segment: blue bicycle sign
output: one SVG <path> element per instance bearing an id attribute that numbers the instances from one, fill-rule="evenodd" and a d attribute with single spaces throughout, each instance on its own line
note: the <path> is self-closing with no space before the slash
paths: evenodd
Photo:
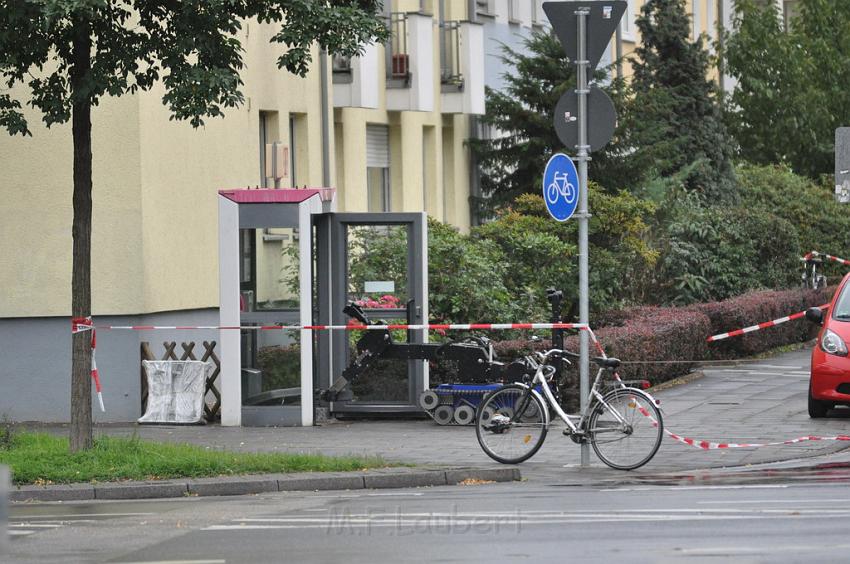
<path id="1" fill-rule="evenodd" d="M 564 173 L 555 172 L 554 179 L 552 183 L 546 188 L 546 199 L 551 204 L 556 204 L 559 198 L 563 198 L 569 204 L 573 203 L 577 196 L 577 192 L 574 185 L 570 182 L 568 174 Z"/>
<path id="2" fill-rule="evenodd" d="M 571 159 L 562 153 L 557 153 L 550 158 L 546 166 L 543 177 L 543 194 L 547 208 L 551 216 L 558 221 L 565 221 L 573 215 L 578 204 L 579 188 L 578 173 Z"/>

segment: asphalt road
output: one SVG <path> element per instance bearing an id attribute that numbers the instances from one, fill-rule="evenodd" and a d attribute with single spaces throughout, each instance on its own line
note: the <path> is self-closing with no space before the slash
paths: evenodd
<path id="1" fill-rule="evenodd" d="M 44 504 L 15 506 L 11 513 L 11 562 L 143 562 L 147 563 L 340 562 L 539 562 L 545 559 L 585 562 L 816 562 L 845 561 L 850 544 L 846 531 L 850 530 L 850 471 L 837 469 L 820 477 L 792 472 L 783 475 L 765 474 L 754 484 L 732 477 L 702 475 L 699 485 L 596 484 L 579 487 L 525 483 L 475 485 L 407 490 L 264 495 L 234 498 L 202 498 L 161 501 Z"/>

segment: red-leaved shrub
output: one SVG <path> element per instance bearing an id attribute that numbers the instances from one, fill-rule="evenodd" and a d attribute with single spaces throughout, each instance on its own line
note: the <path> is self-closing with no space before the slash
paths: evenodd
<path id="1" fill-rule="evenodd" d="M 681 307 L 660 307 L 644 306 L 603 313 L 590 323 L 607 355 L 619 358 L 624 362 L 618 373 L 625 379 L 647 379 L 654 385 L 687 373 L 702 360 L 737 358 L 764 352 L 782 345 L 805 341 L 814 337 L 817 328 L 802 318 L 779 325 L 712 343 L 705 341 L 709 336 L 734 330 L 786 316 L 829 301 L 832 290 L 816 292 L 810 291 L 789 290 L 753 292 L 720 302 L 713 302 Z M 539 349 L 551 346 L 548 340 L 534 345 L 526 339 L 496 342 L 495 351 L 500 360 L 510 360 L 528 353 L 533 347 Z M 574 351 L 579 351 L 579 336 L 572 334 L 565 338 L 565 348 Z M 566 374 L 564 384 L 567 389 L 578 386 L 574 366 Z M 591 355 L 598 354 L 591 343 Z M 592 366 L 591 379 L 596 372 Z"/>

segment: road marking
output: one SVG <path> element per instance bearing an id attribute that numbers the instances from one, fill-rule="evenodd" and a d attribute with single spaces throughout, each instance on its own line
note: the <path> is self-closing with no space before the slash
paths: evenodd
<path id="1" fill-rule="evenodd" d="M 213 560 L 168 560 L 146 561 L 123 562 L 119 564 L 225 564 L 227 560 L 221 559 L 217 559 Z"/>
<path id="2" fill-rule="evenodd" d="M 758 547 L 727 547 L 729 546 L 717 547 L 693 548 L 676 549 L 676 554 L 702 556 L 735 556 L 761 554 L 773 552 L 804 551 L 823 551 L 850 548 L 850 544 L 839 544 L 829 545 L 819 544 L 817 545 L 777 545 Z"/>
<path id="3" fill-rule="evenodd" d="M 393 496 L 401 497 L 416 496 L 424 496 L 425 494 L 420 492 L 418 493 L 414 492 L 410 493 L 398 492 L 393 492 L 391 493 L 356 493 L 345 495 L 319 495 L 309 496 L 312 498 L 326 498 L 330 499 L 351 498 L 351 499 L 364 497 Z"/>
<path id="4" fill-rule="evenodd" d="M 761 484 L 759 485 L 727 485 L 705 486 L 649 486 L 629 488 L 613 488 L 596 490 L 602 492 L 642 491 L 665 490 L 722 490 L 751 489 L 782 489 L 790 487 L 786 484 Z"/>
<path id="5" fill-rule="evenodd" d="M 332 531 L 344 531 L 348 529 L 361 529 L 394 527 L 399 528 L 405 527 L 419 530 L 450 531 L 454 528 L 468 530 L 473 529 L 484 530 L 488 527 L 497 528 L 516 527 L 518 531 L 524 526 L 579 524 L 698 521 L 725 521 L 779 519 L 824 519 L 824 514 L 818 510 L 806 513 L 789 510 L 776 513 L 763 512 L 744 514 L 675 514 L 671 515 L 657 514 L 611 515 L 606 516 L 574 515 L 562 517 L 538 518 L 521 517 L 488 519 L 479 518 L 453 519 L 413 518 L 358 519 L 350 518 L 336 520 L 326 519 L 321 522 L 303 521 L 295 521 L 290 523 L 217 525 L 209 526 L 199 530 L 208 532 L 229 531 L 287 530 L 322 529 Z M 850 511 L 846 511 L 842 516 L 850 518 Z"/>
<path id="6" fill-rule="evenodd" d="M 850 502 L 850 498 L 840 499 L 831 498 L 829 499 L 809 499 L 787 500 L 741 500 L 717 501 L 713 500 L 709 501 L 698 501 L 697 504 L 745 504 L 749 503 L 754 504 L 789 503 L 820 503 L 831 504 L 845 502 Z"/>
<path id="7" fill-rule="evenodd" d="M 53 514 L 43 515 L 21 516 L 13 515 L 9 517 L 13 519 L 24 520 L 57 519 L 72 520 L 76 517 L 122 517 L 145 516 L 153 515 L 156 513 L 148 512 L 143 513 L 85 513 Z"/>
<path id="8" fill-rule="evenodd" d="M 630 509 L 608 512 L 552 511 L 523 512 L 519 510 L 512 512 L 435 513 L 430 512 L 348 513 L 331 513 L 323 517 L 278 517 L 234 519 L 231 524 L 206 526 L 202 531 L 243 531 L 309 529 L 324 529 L 328 531 L 343 531 L 350 529 L 386 528 L 390 527 L 440 531 L 467 530 L 473 529 L 481 531 L 513 526 L 519 531 L 524 526 L 590 523 L 613 523 L 744 520 L 767 519 L 797 519 L 850 518 L 850 509 L 801 509 L 797 508 L 775 509 L 758 508 L 752 509 L 707 509 L 677 508 L 673 509 Z"/>

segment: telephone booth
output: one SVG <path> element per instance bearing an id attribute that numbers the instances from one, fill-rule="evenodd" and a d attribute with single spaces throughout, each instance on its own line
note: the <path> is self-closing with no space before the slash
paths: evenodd
<path id="1" fill-rule="evenodd" d="M 220 330 L 222 425 L 268 426 L 313 425 L 315 414 L 315 390 L 328 387 L 352 359 L 355 334 L 343 331 L 277 330 L 268 328 L 278 325 L 345 325 L 348 321 L 341 310 L 348 301 L 359 302 L 372 317 L 399 323 L 427 323 L 427 223 L 425 213 L 336 213 L 335 189 L 243 189 L 219 191 L 220 277 L 220 326 L 259 327 L 255 329 Z M 351 401 L 331 403 L 330 414 L 402 414 L 419 411 L 415 398 L 428 386 L 427 365 L 422 359 L 383 363 L 356 384 Z M 415 343 L 427 343 L 427 331 L 409 331 L 399 337 Z"/>

